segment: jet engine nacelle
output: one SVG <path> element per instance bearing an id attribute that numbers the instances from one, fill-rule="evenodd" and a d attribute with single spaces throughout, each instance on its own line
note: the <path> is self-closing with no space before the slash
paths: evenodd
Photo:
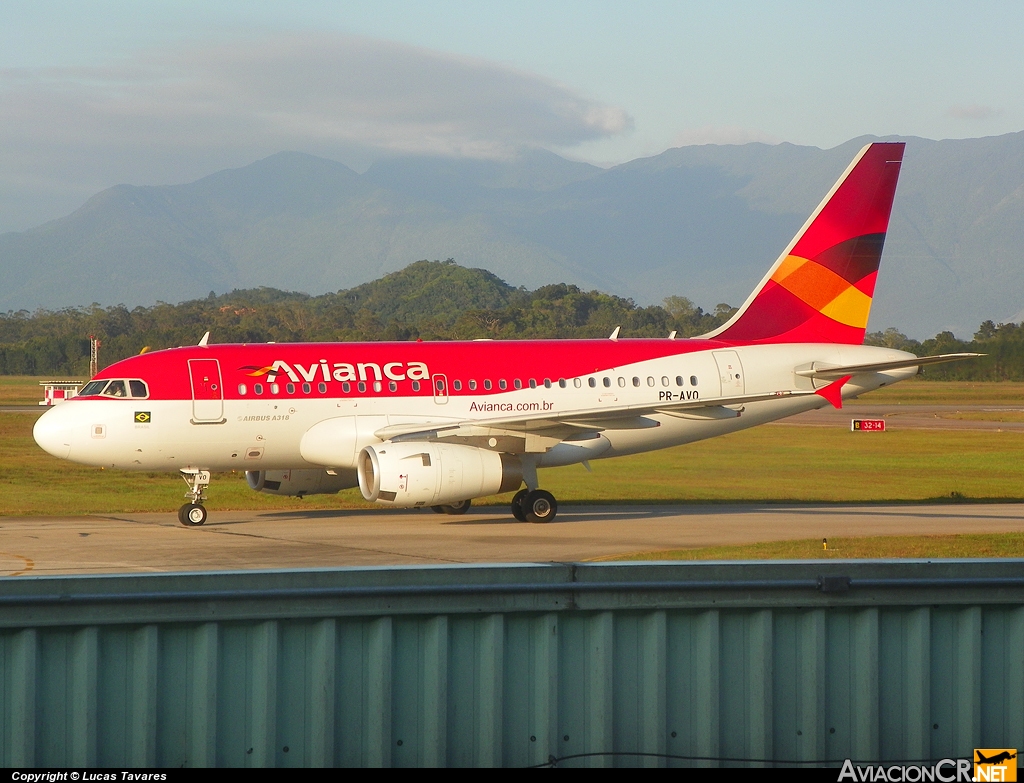
<path id="1" fill-rule="evenodd" d="M 344 489 L 355 487 L 358 483 L 355 470 L 338 470 L 334 476 L 321 469 L 306 469 L 304 470 L 288 470 L 246 471 L 246 479 L 249 486 L 254 491 L 277 495 L 302 497 L 306 495 L 321 494 L 334 494 Z"/>
<path id="2" fill-rule="evenodd" d="M 358 479 L 361 492 L 365 499 L 399 507 L 446 505 L 469 499 L 515 490 L 521 486 L 523 478 L 521 461 L 516 456 L 465 445 L 452 445 L 433 442 L 378 443 L 363 448 L 358 458 Z"/>

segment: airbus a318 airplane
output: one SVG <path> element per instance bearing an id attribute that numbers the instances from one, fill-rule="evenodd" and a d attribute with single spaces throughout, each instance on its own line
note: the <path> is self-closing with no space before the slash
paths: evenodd
<path id="1" fill-rule="evenodd" d="M 862 344 L 904 148 L 903 143 L 874 143 L 863 148 L 737 313 L 722 327 L 695 339 L 622 339 L 584 340 L 274 344 L 206 344 L 147 353 L 118 362 L 101 371 L 78 396 L 44 413 L 33 428 L 36 442 L 52 455 L 84 464 L 131 470 L 179 471 L 190 488 L 178 516 L 183 525 L 202 525 L 208 518 L 203 502 L 212 471 L 244 470 L 251 489 L 281 495 L 332 493 L 358 485 L 365 500 L 391 507 L 429 507 L 449 513 L 465 512 L 472 499 L 517 490 L 510 511 L 520 521 L 549 522 L 558 512 L 555 498 L 539 486 L 538 469 L 643 452 L 710 438 L 815 409 L 911 377 L 924 365 L 973 355 L 921 356 Z"/>

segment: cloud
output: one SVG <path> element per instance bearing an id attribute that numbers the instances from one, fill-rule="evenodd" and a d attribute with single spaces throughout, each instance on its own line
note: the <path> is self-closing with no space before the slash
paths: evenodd
<path id="1" fill-rule="evenodd" d="M 738 145 L 756 142 L 771 144 L 779 144 L 783 140 L 761 131 L 737 126 L 720 126 L 707 125 L 684 130 L 677 134 L 672 141 L 671 147 L 712 144 L 721 145 Z"/>
<path id="2" fill-rule="evenodd" d="M 978 120 L 986 120 L 1000 115 L 1002 110 L 978 104 L 973 104 L 965 106 L 954 106 L 948 109 L 946 115 L 957 119 Z"/>
<path id="3" fill-rule="evenodd" d="M 79 196 L 119 182 L 148 183 L 182 181 L 289 148 L 343 159 L 370 159 L 382 153 L 417 153 L 480 157 L 503 157 L 523 147 L 568 147 L 621 133 L 633 124 L 625 110 L 587 98 L 552 80 L 496 63 L 380 40 L 325 33 L 288 33 L 228 42 L 210 42 L 141 52 L 128 59 L 98 67 L 0 70 L 0 209 L 17 205 L 24 195 L 66 192 Z"/>

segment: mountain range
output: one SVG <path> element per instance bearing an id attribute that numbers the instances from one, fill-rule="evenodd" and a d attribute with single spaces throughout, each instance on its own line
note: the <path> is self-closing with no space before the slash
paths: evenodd
<path id="1" fill-rule="evenodd" d="M 859 149 L 875 137 L 861 137 L 829 150 L 789 144 L 682 147 L 606 169 L 535 150 L 501 161 L 412 157 L 385 158 L 360 174 L 336 161 L 285 151 L 238 169 L 221 171 L 189 184 L 169 186 L 116 186 L 98 193 L 72 214 L 30 230 L 0 234 L 0 310 L 50 309 L 91 304 L 174 302 L 242 288 L 265 286 L 316 294 L 350 288 L 426 258 L 455 258 L 461 266 L 484 268 L 513 285 L 532 287 L 561 281 L 629 297 L 642 304 L 659 303 L 668 295 L 682 295 L 711 311 L 720 301 L 740 305 Z M 909 137 L 869 327 L 872 331 L 894 326 L 912 336 L 925 338 L 945 329 L 968 337 L 983 320 L 1024 321 L 1024 132 L 988 138 L 935 141 Z"/>

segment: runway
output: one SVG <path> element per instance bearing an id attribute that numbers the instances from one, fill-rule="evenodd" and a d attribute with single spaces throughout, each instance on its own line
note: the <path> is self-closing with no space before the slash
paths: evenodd
<path id="1" fill-rule="evenodd" d="M 639 552 L 809 538 L 1004 532 L 1024 530 L 1024 504 L 981 504 L 977 505 L 867 505 L 563 506 L 556 521 L 546 525 L 515 522 L 505 508 L 474 509 L 459 517 L 420 512 L 374 510 L 290 512 L 215 512 L 202 528 L 186 528 L 177 523 L 174 512 L 64 518 L 0 518 L 0 576 L 10 576 L 401 565 L 444 564 L 474 562 L 577 562 Z"/>

